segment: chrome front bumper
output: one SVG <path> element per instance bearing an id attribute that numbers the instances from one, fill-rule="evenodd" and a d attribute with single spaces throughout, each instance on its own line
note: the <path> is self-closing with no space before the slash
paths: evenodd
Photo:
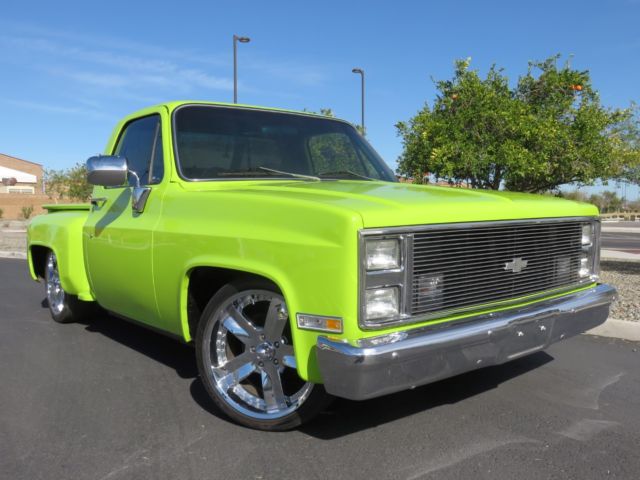
<path id="1" fill-rule="evenodd" d="M 355 345 L 319 337 L 317 343 L 317 357 L 326 390 L 336 396 L 357 400 L 372 398 L 436 381 L 486 366 L 497 365 L 547 348 L 550 344 L 586 331 L 604 322 L 608 315 L 610 305 L 616 294 L 615 288 L 602 284 L 586 290 L 527 306 L 466 319 L 461 323 L 411 330 L 360 341 Z"/>

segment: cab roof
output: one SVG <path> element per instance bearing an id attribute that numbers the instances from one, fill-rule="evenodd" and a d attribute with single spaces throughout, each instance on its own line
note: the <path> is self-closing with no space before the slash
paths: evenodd
<path id="1" fill-rule="evenodd" d="M 198 100 L 180 100 L 176 101 L 171 101 L 153 105 L 127 115 L 127 117 L 134 117 L 141 116 L 148 113 L 149 110 L 161 108 L 166 108 L 169 112 L 173 112 L 177 108 L 184 105 L 202 105 L 221 106 L 233 108 L 264 110 L 278 112 L 289 113 L 312 116 L 324 118 L 333 118 L 337 120 L 342 120 L 337 118 L 331 117 L 313 112 L 278 108 L 272 107 L 244 104 L 239 104 L 223 102 L 218 102 Z"/>

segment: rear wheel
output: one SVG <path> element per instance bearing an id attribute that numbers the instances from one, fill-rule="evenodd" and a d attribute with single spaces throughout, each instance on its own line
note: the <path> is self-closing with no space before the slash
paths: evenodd
<path id="1" fill-rule="evenodd" d="M 329 404 L 330 398 L 322 386 L 302 380 L 297 373 L 287 308 L 283 296 L 271 285 L 256 281 L 226 285 L 211 299 L 201 317 L 196 338 L 198 368 L 206 390 L 219 408 L 236 422 L 249 427 L 264 430 L 285 430 L 293 428 L 312 418 Z"/>
<path id="2" fill-rule="evenodd" d="M 68 323 L 79 320 L 87 316 L 92 310 L 93 302 L 83 302 L 77 299 L 77 297 L 64 291 L 61 284 L 60 275 L 57 258 L 54 252 L 50 251 L 46 257 L 44 282 L 48 306 L 53 320 L 59 323 Z"/>

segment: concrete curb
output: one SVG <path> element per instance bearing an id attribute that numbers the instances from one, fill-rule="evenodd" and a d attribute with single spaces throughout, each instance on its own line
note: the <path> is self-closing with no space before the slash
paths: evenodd
<path id="1" fill-rule="evenodd" d="M 640 322 L 625 321 L 613 319 L 608 319 L 606 322 L 599 326 L 584 333 L 590 335 L 614 338 L 622 339 L 631 341 L 640 342 Z"/>
<path id="2" fill-rule="evenodd" d="M 640 262 L 640 254 L 636 254 L 622 251 L 605 249 L 601 249 L 600 256 L 600 261 L 612 261 L 635 262 Z"/>
<path id="3" fill-rule="evenodd" d="M 26 253 L 22 252 L 8 251 L 0 251 L 0 258 L 9 258 L 26 259 Z"/>

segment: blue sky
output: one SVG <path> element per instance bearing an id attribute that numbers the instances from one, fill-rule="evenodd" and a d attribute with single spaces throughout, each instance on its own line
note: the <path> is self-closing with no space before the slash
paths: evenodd
<path id="1" fill-rule="evenodd" d="M 251 43 L 239 46 L 239 102 L 296 109 L 332 108 L 338 116 L 359 123 L 359 78 L 350 71 L 355 66 L 365 69 L 367 77 L 367 137 L 392 167 L 402 148 L 393 124 L 409 118 L 426 102 L 432 102 L 435 92 L 432 79 L 450 78 L 454 59 L 472 57 L 472 66 L 484 73 L 493 62 L 503 67 L 513 80 L 526 71 L 528 60 L 543 59 L 556 53 L 572 54 L 572 66 L 589 70 L 605 106 L 626 107 L 631 100 L 640 101 L 640 0 L 501 2 L 496 1 L 292 2 L 265 1 L 207 2 L 172 1 L 42 2 L 5 0 L 0 10 L 0 152 L 44 164 L 48 168 L 65 168 L 102 150 L 115 123 L 121 116 L 151 104 L 174 99 L 232 100 L 232 34 L 251 36 Z"/>

